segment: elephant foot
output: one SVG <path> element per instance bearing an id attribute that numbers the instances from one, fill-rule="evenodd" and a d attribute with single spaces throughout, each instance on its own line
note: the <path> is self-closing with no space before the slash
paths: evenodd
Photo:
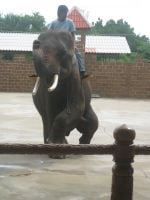
<path id="1" fill-rule="evenodd" d="M 66 155 L 62 154 L 49 154 L 49 156 L 48 154 L 49 158 L 56 159 L 65 159 L 66 157 Z M 50 144 L 68 144 L 68 142 L 66 138 L 65 138 L 63 142 L 53 142 L 50 140 L 47 142 Z"/>

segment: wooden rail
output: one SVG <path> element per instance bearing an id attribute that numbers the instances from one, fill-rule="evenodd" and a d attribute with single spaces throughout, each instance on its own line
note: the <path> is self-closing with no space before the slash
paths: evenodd
<path id="1" fill-rule="evenodd" d="M 134 155 L 150 155 L 150 146 L 140 145 L 132 145 L 135 138 L 135 132 L 133 129 L 129 129 L 126 125 L 122 125 L 114 130 L 113 136 L 115 140 L 114 144 L 110 145 L 72 145 L 66 144 L 68 145 L 48 144 L 11 144 L 7 143 L 0 144 L 0 154 L 56 154 L 72 154 L 96 155 L 94 154 L 101 155 L 113 155 L 113 160 L 115 163 L 112 169 L 112 181 L 111 196 L 111 200 L 133 200 L 133 174 L 134 170 L 132 166 L 132 162 L 134 161 Z"/>
<path id="2" fill-rule="evenodd" d="M 0 154 L 69 154 L 67 155 L 72 154 L 77 155 L 81 154 L 88 155 L 94 155 L 92 154 L 99 155 L 106 155 L 104 154 L 111 155 L 115 150 L 115 145 L 71 145 L 67 144 L 63 145 L 55 144 L 32 144 L 11 144 L 7 143 L 5 144 L 0 144 Z"/>

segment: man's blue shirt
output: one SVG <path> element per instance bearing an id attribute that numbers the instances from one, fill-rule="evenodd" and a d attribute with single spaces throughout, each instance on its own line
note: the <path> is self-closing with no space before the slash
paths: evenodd
<path id="1" fill-rule="evenodd" d="M 48 26 L 48 29 L 53 30 L 62 30 L 71 32 L 75 32 L 76 31 L 75 26 L 72 20 L 67 18 L 68 19 L 66 19 L 63 21 L 55 20 L 51 22 Z"/>

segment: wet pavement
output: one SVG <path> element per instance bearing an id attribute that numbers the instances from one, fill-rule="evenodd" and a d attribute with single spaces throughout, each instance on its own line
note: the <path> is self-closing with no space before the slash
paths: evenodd
<path id="1" fill-rule="evenodd" d="M 48 200 L 46 199 L 55 200 L 110 200 L 111 182 L 112 175 L 111 170 L 113 165 L 112 156 L 96 156 L 98 155 L 86 156 L 82 155 L 80 156 L 70 155 L 65 159 L 59 160 L 55 159 L 51 159 L 46 155 L 0 155 L 0 200 L 8 200 L 12 199 L 19 200 Z M 97 98 L 91 100 L 99 119 L 99 128 L 92 141 L 93 144 L 111 144 L 114 142 L 113 135 L 113 130 L 118 126 L 125 123 L 131 128 L 135 129 L 136 133 L 135 144 L 150 144 L 150 100 L 115 99 Z M 0 142 L 19 143 L 43 143 L 42 132 L 42 124 L 41 119 L 33 104 L 31 94 L 27 93 L 0 93 Z M 150 199 L 150 156 L 136 156 L 134 164 L 134 200 L 146 200 Z M 68 138 L 69 143 L 74 144 L 78 144 L 80 134 L 74 130 Z"/>

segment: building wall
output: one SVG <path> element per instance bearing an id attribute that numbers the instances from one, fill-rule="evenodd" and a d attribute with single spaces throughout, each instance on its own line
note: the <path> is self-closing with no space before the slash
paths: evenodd
<path id="1" fill-rule="evenodd" d="M 85 57 L 86 65 L 88 72 L 92 74 L 90 81 L 92 86 L 93 93 L 98 94 L 102 97 L 121 97 L 142 98 L 150 98 L 150 64 L 142 61 L 138 61 L 134 64 L 130 64 L 104 63 L 96 60 L 96 54 L 86 54 Z M 27 57 L 25 53 L 21 52 L 16 52 L 13 60 L 5 60 L 0 57 L 0 91 L 7 92 L 31 92 L 33 88 L 35 82 L 35 78 L 28 77 L 35 73 L 33 65 L 32 60 Z"/>
<path id="2" fill-rule="evenodd" d="M 91 73 L 91 83 L 93 91 L 93 93 L 99 94 L 102 97 L 121 97 L 140 98 L 150 98 L 150 63 L 142 61 L 138 61 L 133 64 L 122 64 L 105 62 L 97 61 L 96 59 L 96 55 L 94 54 L 86 54 L 85 58 L 86 62 L 86 65 L 88 69 L 89 73 Z"/>
<path id="3" fill-rule="evenodd" d="M 15 52 L 14 57 L 12 60 L 7 60 L 0 58 L 0 91 L 9 92 L 31 92 L 35 81 L 35 78 L 30 78 L 29 76 L 34 73 L 34 68 L 32 64 L 32 62 L 30 58 L 27 58 L 26 54 L 24 53 Z"/>

